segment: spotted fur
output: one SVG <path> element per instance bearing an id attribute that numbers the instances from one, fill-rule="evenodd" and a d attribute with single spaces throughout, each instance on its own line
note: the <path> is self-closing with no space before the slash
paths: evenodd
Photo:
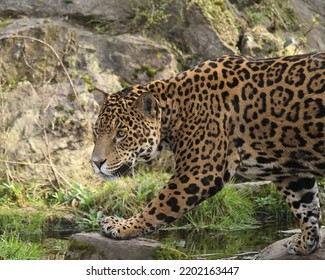
<path id="1" fill-rule="evenodd" d="M 137 215 L 126 220 L 107 217 L 100 222 L 102 234 L 117 239 L 127 239 L 151 232 L 175 220 L 204 200 L 216 194 L 236 174 L 252 180 L 272 180 L 281 193 L 299 222 L 302 233 L 294 236 L 287 245 L 290 253 L 297 254 L 307 254 L 317 249 L 321 241 L 321 215 L 316 177 L 325 175 L 325 150 L 324 139 L 325 109 L 324 105 L 325 91 L 325 52 L 317 53 L 270 59 L 253 59 L 240 56 L 224 56 L 218 59 L 207 61 L 170 79 L 154 81 L 147 84 L 134 86 L 108 96 L 102 107 L 94 129 L 95 145 L 92 157 L 94 170 L 106 179 L 118 178 L 136 162 L 150 160 L 164 146 L 169 146 L 175 155 L 176 167 L 169 181 L 155 198 Z"/>

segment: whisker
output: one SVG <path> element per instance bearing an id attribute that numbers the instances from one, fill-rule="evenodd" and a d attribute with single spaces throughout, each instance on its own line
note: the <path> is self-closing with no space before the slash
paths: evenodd
<path id="1" fill-rule="evenodd" d="M 131 163 L 133 164 L 127 164 L 130 168 L 132 171 L 132 176 L 134 180 L 135 173 L 140 174 L 138 175 L 144 176 L 145 174 L 137 170 L 134 166 L 135 160 Z"/>

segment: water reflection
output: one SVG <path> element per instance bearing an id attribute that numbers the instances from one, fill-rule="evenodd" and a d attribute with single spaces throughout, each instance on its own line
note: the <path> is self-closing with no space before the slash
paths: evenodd
<path id="1" fill-rule="evenodd" d="M 294 224 L 277 225 L 275 224 L 268 224 L 255 229 L 250 229 L 226 231 L 202 229 L 180 230 L 164 230 L 152 236 L 152 238 L 157 239 L 163 243 L 168 244 L 183 251 L 189 255 L 199 259 L 252 259 L 259 251 L 277 240 L 287 237 L 287 234 L 280 231 L 291 229 L 293 229 L 298 226 Z"/>

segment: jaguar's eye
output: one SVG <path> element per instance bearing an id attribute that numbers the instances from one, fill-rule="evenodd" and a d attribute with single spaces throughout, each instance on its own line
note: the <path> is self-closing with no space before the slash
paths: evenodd
<path id="1" fill-rule="evenodd" d="M 126 136 L 126 132 L 122 130 L 118 130 L 116 134 L 116 137 L 119 138 L 124 138 Z"/>

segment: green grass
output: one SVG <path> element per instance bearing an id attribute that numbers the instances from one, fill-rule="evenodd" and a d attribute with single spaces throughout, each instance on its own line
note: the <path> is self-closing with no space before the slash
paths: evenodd
<path id="1" fill-rule="evenodd" d="M 44 254 L 44 250 L 41 245 L 41 244 L 28 241 L 22 240 L 18 233 L 11 232 L 9 233 L 3 233 L 0 237 L 0 259 L 7 260 L 36 260 L 41 258 Z"/>
<path id="2" fill-rule="evenodd" d="M 168 173 L 149 172 L 142 175 L 136 174 L 131 178 L 123 178 L 117 181 L 105 182 L 102 190 L 99 190 L 95 197 L 95 204 L 99 206 L 101 211 L 102 211 L 107 215 L 114 215 L 125 218 L 133 215 L 141 211 L 158 192 L 161 187 L 167 182 L 170 176 Z"/>
<path id="3" fill-rule="evenodd" d="M 42 226 L 44 219 L 44 213 L 38 212 L 29 213 L 30 210 L 0 207 L 0 232 L 2 233 L 0 236 L 0 259 L 25 260 L 39 259 L 43 254 L 44 252 L 40 244 L 43 234 Z"/>
<path id="4" fill-rule="evenodd" d="M 2 210 L 11 205 L 27 208 L 42 213 L 49 213 L 51 209 L 59 207 L 68 211 L 75 210 L 77 223 L 87 230 L 98 230 L 97 220 L 104 215 L 113 215 L 126 218 L 130 217 L 139 212 L 153 199 L 164 184 L 168 181 L 170 174 L 165 173 L 141 171 L 141 174 L 137 173 L 133 177 L 123 178 L 117 181 L 103 182 L 99 185 L 86 187 L 79 184 L 75 184 L 55 189 L 44 186 L 42 187 L 32 184 L 24 186 L 12 182 L 0 184 L 0 206 Z M 256 193 L 248 189 L 235 190 L 230 183 L 218 194 L 197 206 L 194 210 L 185 215 L 185 219 L 177 222 L 177 226 L 199 228 L 236 229 L 256 225 L 256 217 L 263 221 L 280 221 L 285 220 L 292 216 L 280 194 L 271 186 L 264 186 Z M 13 224 L 17 217 L 14 210 L 9 216 L 14 218 L 8 223 Z M 29 211 L 29 215 L 35 219 L 33 211 Z"/>
<path id="5" fill-rule="evenodd" d="M 257 222 L 254 216 L 254 203 L 250 200 L 249 200 L 246 192 L 241 190 L 236 190 L 233 186 L 233 184 L 228 184 L 219 193 L 196 207 L 190 212 L 185 215 L 185 218 L 188 222 L 185 227 L 196 228 L 202 228 L 230 230 L 247 228 L 256 226 Z"/>
<path id="6" fill-rule="evenodd" d="M 136 175 L 132 178 L 125 178 L 111 182 L 104 182 L 96 186 L 85 187 L 79 184 L 74 184 L 55 188 L 34 183 L 24 184 L 13 182 L 0 182 L 0 259 L 18 259 L 63 258 L 65 248 L 65 244 L 58 243 L 52 246 L 45 242 L 48 238 L 47 234 L 58 236 L 66 225 L 63 218 L 67 215 L 74 215 L 76 226 L 85 230 L 98 230 L 98 219 L 103 215 L 103 211 L 108 215 L 116 215 L 128 217 L 139 211 L 154 197 L 157 191 L 170 176 L 166 173 L 155 173 L 149 172 L 143 175 Z"/>
<path id="7" fill-rule="evenodd" d="M 51 260 L 63 260 L 66 252 L 68 248 L 68 245 L 69 241 L 65 239 L 61 239 L 47 238 L 42 244 L 43 253 L 41 257 L 42 259 Z"/>
<path id="8" fill-rule="evenodd" d="M 1 232 L 8 234 L 14 232 L 19 232 L 20 239 L 34 241 L 38 242 L 41 241 L 43 234 L 43 224 L 46 218 L 46 212 L 42 211 L 38 211 L 31 209 L 25 208 L 27 209 L 20 209 L 16 207 L 4 208 L 6 207 L 0 207 L 0 226 Z"/>
<path id="9" fill-rule="evenodd" d="M 265 223 L 268 222 L 282 223 L 287 222 L 294 221 L 294 217 L 290 209 L 281 195 L 271 183 L 270 185 L 266 185 L 262 186 L 256 191 L 251 191 L 250 196 L 249 194 L 250 199 L 254 202 L 255 216 L 261 221 Z"/>
<path id="10" fill-rule="evenodd" d="M 109 182 L 101 182 L 94 186 L 83 186 L 77 183 L 56 188 L 49 186 L 34 183 L 24 184 L 13 182 L 0 182 L 0 259 L 18 259 L 63 258 L 65 247 L 65 243 L 51 244 L 44 244 L 50 235 L 59 237 L 62 230 L 67 230 L 70 225 L 72 230 L 81 229 L 89 231 L 98 230 L 98 219 L 104 215 L 112 215 L 127 218 L 139 213 L 156 195 L 169 178 L 171 174 L 153 171 L 139 170 L 131 177 Z M 166 230 L 191 229 L 200 229 L 199 233 L 204 229 L 223 231 L 255 228 L 260 223 L 281 223 L 293 220 L 293 216 L 278 191 L 271 185 L 262 186 L 258 189 L 243 188 L 237 191 L 232 184 L 228 184 L 221 192 L 200 204 L 182 218 L 175 222 Z M 73 216 L 72 221 L 67 223 L 65 217 L 68 215 Z M 324 184 L 324 178 L 318 182 Z M 207 239 L 206 244 L 210 244 Z"/>

